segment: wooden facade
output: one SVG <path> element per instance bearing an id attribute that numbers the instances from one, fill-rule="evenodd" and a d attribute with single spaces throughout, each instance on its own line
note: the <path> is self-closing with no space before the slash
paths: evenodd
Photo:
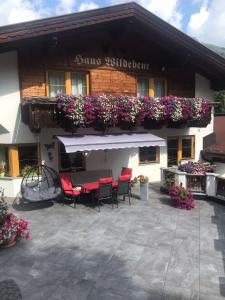
<path id="1" fill-rule="evenodd" d="M 86 72 L 89 76 L 89 93 L 93 95 L 107 94 L 114 95 L 131 95 L 135 96 L 137 93 L 137 80 L 138 76 L 142 76 L 150 78 L 165 78 L 167 81 L 167 94 L 185 97 L 194 97 L 195 81 L 195 71 L 192 65 L 184 62 L 179 58 L 152 41 L 150 41 L 140 34 L 133 36 L 133 33 L 123 29 L 123 34 L 113 34 L 115 31 L 114 26 L 104 29 L 99 29 L 99 31 L 90 32 L 88 31 L 81 34 L 66 34 L 62 37 L 58 37 L 57 40 L 52 39 L 47 48 L 43 43 L 33 44 L 19 49 L 19 71 L 22 97 L 40 96 L 41 97 L 48 96 L 47 73 L 50 70 L 61 70 L 69 72 L 73 71 Z M 128 61 L 138 61 L 149 65 L 149 70 L 122 68 L 118 66 L 113 67 L 105 65 L 103 60 L 107 57 L 114 57 Z M 101 58 L 101 65 L 79 65 L 73 62 L 77 55 L 94 59 Z"/>

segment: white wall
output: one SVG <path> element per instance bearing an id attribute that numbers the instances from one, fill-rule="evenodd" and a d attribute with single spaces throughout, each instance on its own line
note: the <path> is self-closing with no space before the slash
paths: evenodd
<path id="1" fill-rule="evenodd" d="M 0 114 L 0 144 L 17 143 L 32 143 L 36 141 L 35 135 L 29 130 L 28 126 L 21 122 L 20 100 L 20 96 L 19 81 L 17 63 L 17 52 L 13 51 L 11 52 L 1 53 L 0 56 Z"/>
<path id="2" fill-rule="evenodd" d="M 86 161 L 86 166 L 88 170 L 101 169 L 112 169 L 114 178 L 118 178 L 121 172 L 122 167 L 128 167 L 133 169 L 133 177 L 137 176 L 141 174 L 145 175 L 149 177 L 151 181 L 159 181 L 160 177 L 160 166 L 167 166 L 167 160 L 166 147 L 160 147 L 160 163 L 156 163 L 143 165 L 139 165 L 139 152 L 138 148 L 120 149 L 116 149 L 104 151 L 102 150 L 96 151 L 92 151 L 90 155 Z"/>
<path id="3" fill-rule="evenodd" d="M 215 173 L 220 174 L 218 175 L 225 178 L 225 163 L 220 163 L 218 162 L 213 164 L 216 166 L 215 171 Z"/>

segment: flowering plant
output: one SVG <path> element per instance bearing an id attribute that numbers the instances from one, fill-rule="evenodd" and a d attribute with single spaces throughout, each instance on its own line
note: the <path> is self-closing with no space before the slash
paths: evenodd
<path id="1" fill-rule="evenodd" d="M 140 175 L 136 177 L 138 178 L 137 179 L 140 183 L 142 185 L 149 182 L 149 177 L 148 176 Z"/>
<path id="2" fill-rule="evenodd" d="M 1 223 L 6 219 L 8 211 L 8 206 L 4 199 L 4 191 L 2 187 L 0 187 L 0 225 L 1 227 Z"/>
<path id="3" fill-rule="evenodd" d="M 169 194 L 174 203 L 177 208 L 187 209 L 189 210 L 195 207 L 194 202 L 193 194 L 191 190 L 187 189 L 186 189 L 181 185 L 172 185 L 169 190 Z"/>
<path id="4" fill-rule="evenodd" d="M 4 220 L 0 229 L 0 245 L 4 243 L 5 242 L 16 239 L 20 239 L 18 240 L 24 239 L 29 240 L 29 234 L 28 223 L 26 220 L 22 219 L 20 219 L 17 217 L 12 213 L 8 213 L 6 219 Z"/>
<path id="5" fill-rule="evenodd" d="M 4 173 L 5 171 L 5 162 L 2 161 L 0 164 L 0 173 Z"/>
<path id="6" fill-rule="evenodd" d="M 0 194 L 1 192 L 0 199 L 0 245 L 1 245 L 13 240 L 19 240 L 24 239 L 29 240 L 29 234 L 28 223 L 26 220 L 22 219 L 19 218 L 12 213 L 8 212 L 8 207 L 5 201 L 4 197 L 4 193 L 2 189 L 0 189 Z"/>
<path id="7" fill-rule="evenodd" d="M 189 161 L 189 162 L 183 164 L 179 166 L 179 170 L 192 174 L 203 174 L 203 175 L 207 172 L 209 168 L 207 166 L 200 162 L 193 162 Z"/>
<path id="8" fill-rule="evenodd" d="M 148 119 L 156 120 L 157 121 L 164 120 L 166 116 L 166 111 L 165 106 L 162 99 L 158 98 L 146 97 L 142 97 L 141 100 L 142 101 L 144 102 L 144 117 Z"/>
<path id="9" fill-rule="evenodd" d="M 190 117 L 194 120 L 201 120 L 203 116 L 209 113 L 210 109 L 209 105 L 201 98 L 195 98 L 191 101 L 190 102 Z"/>
<path id="10" fill-rule="evenodd" d="M 122 96 L 120 97 L 119 97 L 117 102 L 116 104 L 116 108 L 118 116 L 118 119 L 123 122 L 133 124 L 137 121 L 138 113 L 140 109 L 141 103 L 138 98 L 126 96 Z"/>
<path id="11" fill-rule="evenodd" d="M 116 107 L 115 106 L 115 102 L 113 97 L 100 96 L 96 98 L 96 119 L 97 119 L 105 125 L 107 126 L 111 126 L 116 125 L 118 120 L 117 115 L 118 114 L 115 114 Z"/>
<path id="12" fill-rule="evenodd" d="M 202 120 L 210 111 L 210 107 L 204 99 L 200 98 L 191 99 L 171 96 L 166 96 L 161 98 L 145 97 L 121 96 L 76 96 L 59 94 L 57 97 L 57 110 L 58 114 L 71 120 L 74 126 L 79 127 L 87 127 L 99 122 L 109 127 L 118 125 L 124 123 L 132 125 L 137 124 L 141 125 L 145 119 L 148 119 L 156 121 L 162 121 L 169 120 L 173 122 L 192 120 Z"/>

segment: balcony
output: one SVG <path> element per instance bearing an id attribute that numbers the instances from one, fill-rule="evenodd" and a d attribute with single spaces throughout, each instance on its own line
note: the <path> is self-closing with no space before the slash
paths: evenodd
<path id="1" fill-rule="evenodd" d="M 54 98 L 44 97 L 34 97 L 24 98 L 21 105 L 22 109 L 22 119 L 24 123 L 28 125 L 33 132 L 37 132 L 44 128 L 54 128 L 61 127 L 68 131 L 72 132 L 78 128 L 93 128 L 97 130 L 106 131 L 114 127 L 118 127 L 123 130 L 134 131 L 138 125 L 147 130 L 156 129 L 160 129 L 164 126 L 171 128 L 194 127 L 206 127 L 211 121 L 211 107 L 212 103 L 207 103 L 203 98 L 180 98 L 172 96 L 166 96 L 161 98 L 122 96 L 79 96 L 79 97 L 64 95 L 60 95 Z"/>

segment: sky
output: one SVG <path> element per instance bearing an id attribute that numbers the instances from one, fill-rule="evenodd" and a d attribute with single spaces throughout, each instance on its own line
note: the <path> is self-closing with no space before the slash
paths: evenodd
<path id="1" fill-rule="evenodd" d="M 224 47 L 225 47 L 225 0 L 136 0 L 136 2 L 177 28 L 182 31 L 201 42 L 209 43 Z M 0 0 L 0 26 L 53 16 L 82 11 L 127 2 L 129 2 L 125 0 L 46 0 Z"/>

